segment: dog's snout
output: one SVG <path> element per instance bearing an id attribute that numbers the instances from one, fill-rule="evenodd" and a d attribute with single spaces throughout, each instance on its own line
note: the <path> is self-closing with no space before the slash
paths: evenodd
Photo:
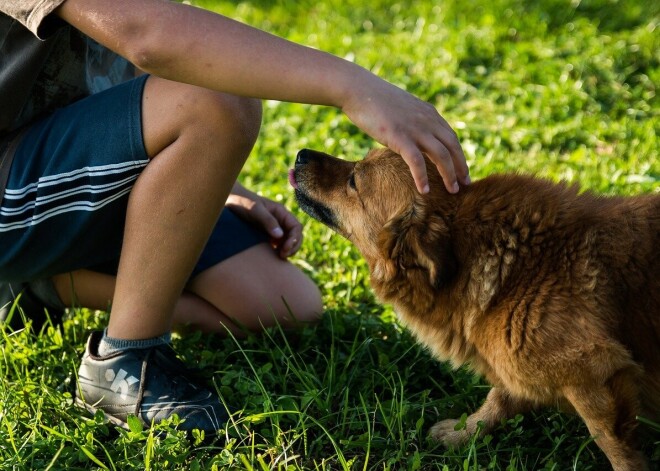
<path id="1" fill-rule="evenodd" d="M 307 164 L 309 161 L 311 151 L 308 149 L 301 149 L 297 154 L 295 164 L 296 166 L 301 165 Z"/>
<path id="2" fill-rule="evenodd" d="M 324 160 L 331 156 L 322 152 L 317 151 L 310 149 L 305 148 L 298 152 L 296 158 L 295 165 L 298 166 L 309 164 L 313 162 L 319 162 Z"/>

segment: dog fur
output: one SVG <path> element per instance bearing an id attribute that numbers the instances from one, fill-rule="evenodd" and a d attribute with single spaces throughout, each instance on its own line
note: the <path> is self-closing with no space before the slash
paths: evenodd
<path id="1" fill-rule="evenodd" d="M 457 366 L 467 364 L 493 386 L 481 408 L 468 417 L 466 430 L 453 430 L 457 420 L 443 420 L 432 427 L 429 435 L 451 447 L 465 443 L 483 421 L 483 434 L 505 419 L 546 404 L 578 412 L 616 471 L 649 469 L 634 439 L 638 414 L 657 421 L 660 409 L 660 194 L 612 198 L 579 192 L 577 187 L 519 175 L 493 175 L 469 185 L 453 196 L 445 190 L 437 171 L 427 162 L 431 192 L 419 195 L 404 160 L 387 148 L 371 151 L 363 161 L 350 162 L 307 149 L 300 152 L 291 179 L 300 208 L 352 241 L 369 263 L 373 291 L 383 301 L 392 304 L 401 320 L 437 358 Z"/>

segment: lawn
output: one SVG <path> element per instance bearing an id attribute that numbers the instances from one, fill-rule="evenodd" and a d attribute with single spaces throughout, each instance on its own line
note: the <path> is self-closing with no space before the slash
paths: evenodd
<path id="1" fill-rule="evenodd" d="M 348 242 L 298 211 L 285 175 L 300 147 L 316 148 L 348 159 L 360 159 L 374 143 L 335 109 L 308 105 L 265 102 L 262 134 L 240 178 L 247 186 L 288 205 L 305 224 L 306 240 L 295 260 L 321 286 L 327 310 L 319 324 L 293 333 L 275 329 L 240 340 L 195 334 L 173 340 L 184 361 L 200 366 L 230 405 L 244 410 L 226 429 L 226 441 L 209 443 L 177 433 L 169 423 L 150 431 L 136 425 L 129 431 L 119 430 L 71 406 L 75 375 L 88 331 L 104 327 L 108 313 L 74 309 L 61 324 L 14 332 L 0 327 L 0 469 L 35 470 L 54 469 L 157 469 L 214 470 L 218 469 L 541 470 L 608 470 L 608 463 L 579 419 L 550 409 L 512 419 L 461 449 L 448 450 L 427 440 L 426 431 L 437 420 L 473 411 L 483 399 L 489 387 L 466 370 L 455 371 L 431 358 L 397 322 L 391 307 L 378 304 L 370 290 L 366 264 Z M 358 63 L 433 104 L 456 129 L 470 163 L 473 180 L 497 172 L 515 171 L 579 183 L 585 191 L 627 195 L 660 191 L 659 135 L 660 131 L 660 3 L 646 0 L 588 0 L 362 1 L 256 0 L 244 3 L 208 0 L 193 2 L 298 42 L 328 51 Z M 660 426 L 647 423 L 644 449 L 658 470 L 660 459 Z"/>

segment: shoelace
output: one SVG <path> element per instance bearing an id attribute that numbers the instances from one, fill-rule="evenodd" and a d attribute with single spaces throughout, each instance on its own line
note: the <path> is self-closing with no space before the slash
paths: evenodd
<path id="1" fill-rule="evenodd" d="M 149 361 L 155 352 L 159 352 L 162 359 L 164 359 L 168 370 L 172 371 L 173 375 L 167 379 L 175 384 L 180 383 L 188 386 L 193 385 L 198 388 L 202 388 L 207 389 L 206 385 L 207 381 L 196 371 L 190 369 L 177 357 L 171 347 L 164 345 L 148 349 L 142 361 L 140 379 L 140 385 L 136 402 L 134 414 L 136 417 L 140 417 L 140 410 L 144 396 L 147 371 Z"/>
<path id="2" fill-rule="evenodd" d="M 160 355 L 167 363 L 173 372 L 194 384 L 208 388 L 208 379 L 202 374 L 202 370 L 196 368 L 192 368 L 188 366 L 181 360 L 177 357 L 175 351 L 168 345 L 163 345 L 156 348 Z"/>

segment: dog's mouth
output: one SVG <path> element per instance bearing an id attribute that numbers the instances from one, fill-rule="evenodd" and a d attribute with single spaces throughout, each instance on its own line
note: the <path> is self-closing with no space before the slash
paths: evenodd
<path id="1" fill-rule="evenodd" d="M 298 184 L 295 177 L 295 170 L 293 169 L 289 169 L 288 176 L 288 180 L 291 186 L 296 190 L 298 189 Z"/>
<path id="2" fill-rule="evenodd" d="M 310 216 L 333 229 L 338 230 L 338 225 L 335 216 L 331 209 L 322 203 L 309 196 L 299 184 L 296 179 L 295 170 L 290 168 L 288 175 L 289 183 L 293 187 L 296 200 L 301 209 Z"/>

